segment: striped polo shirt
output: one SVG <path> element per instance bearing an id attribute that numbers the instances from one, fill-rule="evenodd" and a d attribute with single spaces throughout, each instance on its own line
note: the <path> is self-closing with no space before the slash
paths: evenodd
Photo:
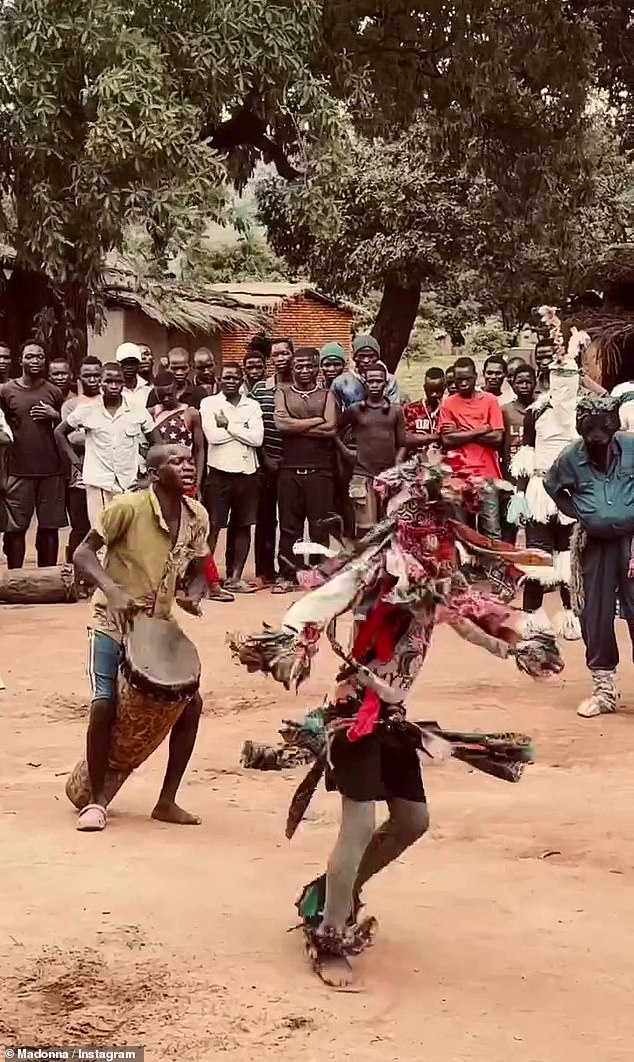
<path id="1" fill-rule="evenodd" d="M 276 385 L 273 378 L 256 383 L 250 393 L 250 397 L 256 401 L 261 406 L 264 428 L 264 436 L 262 450 L 271 460 L 280 461 L 282 456 L 282 437 L 275 424 L 274 415 Z"/>

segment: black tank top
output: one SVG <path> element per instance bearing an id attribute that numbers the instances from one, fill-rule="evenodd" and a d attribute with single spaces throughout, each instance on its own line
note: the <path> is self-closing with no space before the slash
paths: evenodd
<path id="1" fill-rule="evenodd" d="M 303 434 L 282 434 L 282 467 L 293 469 L 332 469 L 333 465 L 334 448 L 332 439 L 313 437 Z M 323 417 L 329 391 L 323 389 L 319 389 L 306 397 L 306 409 L 301 414 L 301 418 Z M 284 400 L 287 411 L 291 417 L 300 417 L 298 406 L 302 396 L 297 392 L 297 400 L 292 403 L 293 409 L 288 406 L 289 389 L 284 388 Z"/>

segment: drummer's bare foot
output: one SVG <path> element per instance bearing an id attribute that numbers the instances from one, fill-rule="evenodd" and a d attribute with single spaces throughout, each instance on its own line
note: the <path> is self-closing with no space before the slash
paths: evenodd
<path id="1" fill-rule="evenodd" d="M 165 822 L 182 825 L 201 825 L 201 817 L 188 813 L 173 802 L 163 802 L 159 801 L 153 810 L 151 816 L 154 819 Z"/>

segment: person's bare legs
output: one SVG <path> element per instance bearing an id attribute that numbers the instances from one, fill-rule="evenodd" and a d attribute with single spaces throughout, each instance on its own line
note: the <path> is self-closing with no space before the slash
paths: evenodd
<path id="1" fill-rule="evenodd" d="M 357 894 L 370 878 L 399 857 L 409 847 L 422 837 L 429 827 L 429 814 L 426 803 L 396 798 L 388 800 L 389 817 L 376 831 L 370 841 L 362 857 L 353 891 Z"/>
<path id="2" fill-rule="evenodd" d="M 92 802 L 102 807 L 106 808 L 105 785 L 105 777 L 108 766 L 111 732 L 116 714 L 116 704 L 114 700 L 103 698 L 97 698 L 92 701 L 87 735 L 86 756 L 92 795 Z"/>
<path id="3" fill-rule="evenodd" d="M 202 701 L 200 695 L 196 694 L 187 705 L 172 729 L 170 736 L 168 761 L 163 785 L 156 805 L 152 812 L 152 818 L 166 822 L 187 825 L 197 825 L 201 822 L 200 818 L 185 811 L 176 804 L 175 800 L 177 792 L 194 747 L 202 708 Z"/>
<path id="4" fill-rule="evenodd" d="M 352 911 L 354 888 L 363 856 L 371 842 L 375 828 L 375 803 L 371 801 L 355 801 L 342 795 L 341 800 L 342 805 L 340 831 L 327 866 L 326 883 L 326 898 L 322 926 L 342 931 Z"/>
<path id="5" fill-rule="evenodd" d="M 318 932 L 326 935 L 330 932 L 340 936 L 345 932 L 347 921 L 352 911 L 354 886 L 363 855 L 371 841 L 375 826 L 375 803 L 371 801 L 361 802 L 342 796 L 341 824 L 337 841 L 328 862 L 326 878 L 326 899 L 323 919 Z M 352 979 L 352 972 L 349 964 L 343 956 L 326 953 L 320 954 L 319 974 L 323 981 L 332 987 L 341 988 L 349 986 Z"/>

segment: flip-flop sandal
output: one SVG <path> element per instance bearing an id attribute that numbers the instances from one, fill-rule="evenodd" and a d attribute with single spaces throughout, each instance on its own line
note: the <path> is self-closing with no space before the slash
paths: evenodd
<path id="1" fill-rule="evenodd" d="M 226 603 L 233 602 L 235 599 L 233 594 L 217 584 L 215 584 L 209 588 L 208 595 L 208 599 L 211 601 Z"/>
<path id="2" fill-rule="evenodd" d="M 273 584 L 273 582 L 257 577 L 248 583 L 254 592 L 260 592 L 270 588 Z"/>
<path id="3" fill-rule="evenodd" d="M 80 811 L 77 824 L 77 830 L 85 832 L 100 832 L 105 828 L 107 821 L 106 809 L 102 806 L 97 804 L 88 804 Z"/>
<path id="4" fill-rule="evenodd" d="M 272 594 L 280 595 L 294 592 L 297 588 L 293 583 L 285 581 L 277 581 L 271 589 Z"/>
<path id="5" fill-rule="evenodd" d="M 224 588 L 228 591 L 234 594 L 251 594 L 255 592 L 255 588 L 248 583 L 242 580 L 229 580 L 224 583 Z"/>

